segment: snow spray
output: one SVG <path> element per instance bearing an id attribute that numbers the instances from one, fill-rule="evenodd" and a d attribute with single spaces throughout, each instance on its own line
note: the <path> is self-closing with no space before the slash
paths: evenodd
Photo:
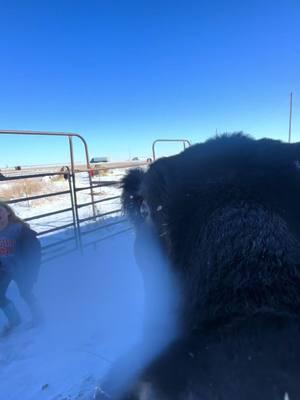
<path id="1" fill-rule="evenodd" d="M 143 280 L 144 296 L 143 331 L 141 339 L 138 344 L 120 358 L 115 364 L 101 386 L 102 391 L 108 395 L 116 398 L 131 385 L 145 367 L 150 362 L 176 338 L 180 331 L 179 321 L 180 305 L 180 295 L 179 284 L 163 251 L 151 227 L 145 227 L 142 233 L 138 232 L 135 243 L 135 257 Z"/>

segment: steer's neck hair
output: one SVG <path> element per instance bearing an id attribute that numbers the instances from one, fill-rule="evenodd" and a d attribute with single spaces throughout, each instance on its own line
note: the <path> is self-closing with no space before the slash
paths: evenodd
<path id="1" fill-rule="evenodd" d="M 291 315 L 299 315 L 300 309 L 300 245 L 295 236 L 291 233 L 287 224 L 281 216 L 261 206 L 250 204 L 228 206 L 212 213 L 199 235 L 195 253 L 191 256 L 195 259 L 188 261 L 199 263 L 198 268 L 193 269 L 193 274 L 186 273 L 185 279 L 189 280 L 188 304 L 191 311 L 191 322 L 197 326 L 203 321 L 215 321 L 222 320 L 230 322 L 238 317 L 247 318 L 258 314 Z"/>

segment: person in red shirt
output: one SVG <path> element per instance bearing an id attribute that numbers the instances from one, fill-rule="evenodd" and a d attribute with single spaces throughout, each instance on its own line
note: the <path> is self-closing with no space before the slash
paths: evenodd
<path id="1" fill-rule="evenodd" d="M 7 332 L 20 324 L 21 320 L 20 315 L 13 302 L 7 298 L 6 293 L 9 286 L 13 280 L 16 284 L 20 294 L 29 307 L 34 322 L 38 322 L 41 317 L 40 310 L 36 299 L 33 293 L 33 287 L 37 280 L 40 267 L 41 253 L 41 249 L 39 241 L 36 234 L 25 221 L 16 216 L 12 208 L 5 203 L 0 201 L 0 307 L 7 318 L 8 324 L 5 330 Z"/>

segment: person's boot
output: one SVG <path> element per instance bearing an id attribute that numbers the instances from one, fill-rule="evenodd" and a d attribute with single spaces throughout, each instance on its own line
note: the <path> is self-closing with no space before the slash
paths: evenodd
<path id="1" fill-rule="evenodd" d="M 2 335 L 4 335 L 4 336 L 8 334 L 16 327 L 21 323 L 21 318 L 19 313 L 14 304 L 10 301 L 5 305 L 2 309 L 8 321 L 8 323 L 4 329 L 3 328 Z"/>

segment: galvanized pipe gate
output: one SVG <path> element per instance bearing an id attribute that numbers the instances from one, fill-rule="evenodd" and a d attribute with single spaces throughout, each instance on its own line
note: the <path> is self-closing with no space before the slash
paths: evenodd
<path id="1" fill-rule="evenodd" d="M 106 236 L 89 242 L 84 244 L 83 238 L 102 229 L 110 228 L 127 222 L 126 218 L 120 217 L 121 209 L 111 210 L 107 212 L 98 214 L 96 204 L 119 199 L 120 195 L 103 198 L 95 201 L 94 189 L 112 185 L 115 187 L 119 185 L 118 181 L 94 183 L 92 179 L 91 168 L 89 161 L 89 154 L 87 142 L 81 135 L 75 133 L 32 131 L 23 131 L 1 130 L 0 135 L 50 136 L 59 136 L 68 138 L 70 159 L 70 166 L 64 167 L 63 171 L 29 174 L 25 175 L 23 174 L 3 177 L 5 182 L 49 177 L 62 176 L 68 181 L 68 189 L 49 193 L 34 195 L 11 199 L 6 202 L 9 204 L 15 204 L 49 198 L 68 195 L 70 206 L 66 208 L 60 209 L 45 213 L 32 216 L 24 219 L 26 222 L 30 222 L 53 216 L 54 217 L 64 213 L 71 213 L 73 221 L 38 232 L 38 236 L 44 239 L 49 238 L 49 235 L 60 231 L 67 230 L 69 234 L 69 237 L 48 243 L 44 240 L 42 246 L 43 262 L 47 262 L 62 256 L 78 250 L 82 252 L 85 246 L 96 245 L 99 241 L 131 229 L 129 226 Z M 79 138 L 84 146 L 86 167 L 85 170 L 76 171 L 74 159 L 73 138 Z M 83 173 L 87 173 L 88 177 L 88 186 L 78 187 L 76 180 L 76 175 Z M 90 194 L 91 201 L 83 203 L 78 203 L 78 192 L 88 191 Z M 85 207 L 92 207 L 92 215 L 82 219 L 79 214 L 79 210 Z M 105 223 L 98 225 L 96 223 L 100 218 L 119 215 L 116 221 Z M 86 229 L 86 222 L 94 222 L 88 225 L 90 229 Z"/>
<path id="2" fill-rule="evenodd" d="M 33 131 L 0 130 L 0 135 L 13 135 L 53 137 L 66 137 L 68 140 L 70 161 L 69 166 L 65 166 L 58 172 L 51 172 L 33 173 L 25 175 L 21 173 L 11 176 L 0 176 L 4 182 L 33 179 L 51 178 L 63 176 L 67 183 L 66 189 L 48 193 L 28 195 L 7 200 L 8 204 L 30 203 L 42 199 L 54 198 L 58 199 L 62 196 L 69 196 L 69 206 L 59 209 L 55 209 L 45 213 L 30 216 L 24 219 L 27 223 L 50 217 L 56 217 L 65 213 L 71 213 L 71 219 L 67 223 L 63 223 L 58 226 L 52 226 L 47 229 L 38 231 L 38 235 L 42 240 L 42 248 L 43 262 L 45 263 L 78 250 L 82 252 L 85 247 L 90 246 L 96 246 L 100 241 L 130 230 L 127 219 L 121 215 L 121 209 L 120 205 L 115 209 L 100 213 L 97 210 L 97 204 L 114 201 L 120 199 L 120 193 L 96 200 L 94 189 L 99 188 L 107 188 L 111 186 L 120 190 L 120 181 L 93 181 L 92 174 L 96 171 L 90 167 L 89 154 L 87 142 L 82 136 L 76 133 Z M 82 143 L 84 147 L 85 157 L 85 169 L 76 170 L 75 166 L 73 142 L 73 138 L 78 138 Z M 186 139 L 158 139 L 152 143 L 153 158 L 154 162 L 157 156 L 155 151 L 157 143 L 162 142 L 182 142 L 184 149 L 192 144 Z M 76 176 L 84 173 L 88 175 L 88 186 L 78 186 Z M 95 238 L 86 243 L 86 238 L 101 231 L 110 230 L 105 236 Z M 90 195 L 90 201 L 79 202 L 79 194 L 88 191 Z M 82 218 L 79 211 L 86 207 L 91 207 L 91 215 Z M 68 233 L 68 237 L 59 237 L 58 240 L 53 240 L 55 234 L 64 231 Z M 111 230 L 120 225 L 125 225 L 120 230 Z M 98 224 L 100 218 L 105 219 L 105 222 Z M 115 218 L 112 220 L 106 220 L 111 217 Z M 147 164 L 142 162 L 140 165 Z"/>

